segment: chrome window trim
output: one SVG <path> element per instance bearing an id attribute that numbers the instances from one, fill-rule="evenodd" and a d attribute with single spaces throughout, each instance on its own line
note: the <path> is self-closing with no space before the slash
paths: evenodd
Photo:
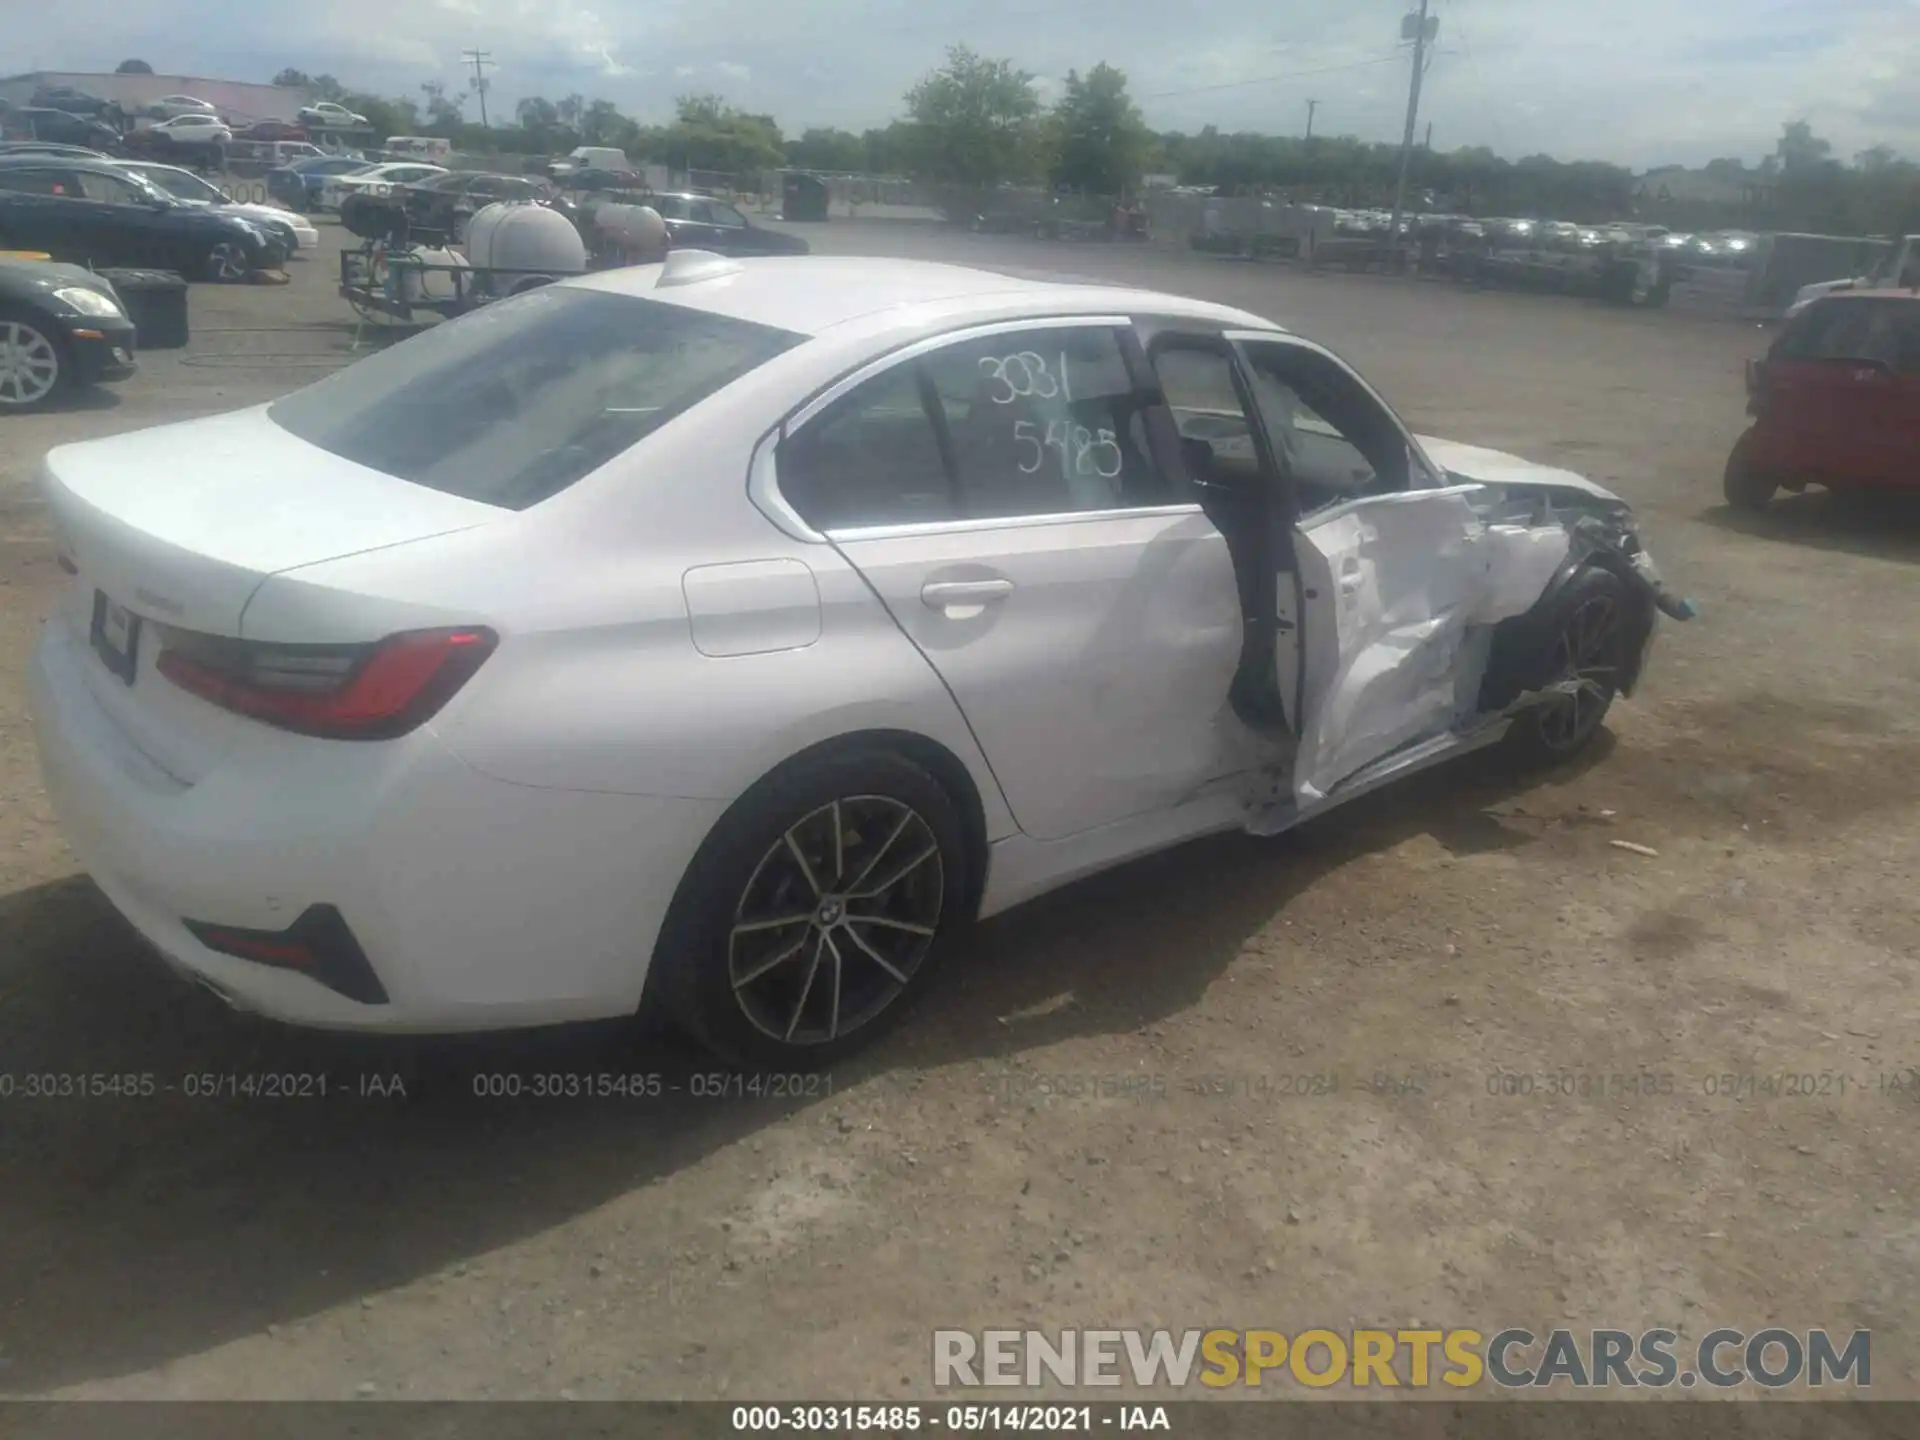
<path id="1" fill-rule="evenodd" d="M 834 543 L 975 533 L 1016 528 L 1060 525 L 1084 522 L 1111 522 L 1128 519 L 1160 517 L 1169 518 L 1204 513 L 1198 504 L 1189 502 L 1172 505 L 1065 512 L 1034 515 L 981 518 L 952 521 L 920 522 L 876 526 L 835 528 L 825 532 L 825 539 Z"/>
<path id="2" fill-rule="evenodd" d="M 1409 492 L 1447 488 L 1446 472 L 1432 461 L 1398 413 L 1372 385 L 1349 364 L 1329 349 L 1290 332 L 1265 332 L 1244 330 L 1223 331 L 1223 338 L 1230 343 L 1280 344 L 1311 352 L 1333 363 L 1382 409 L 1398 430 L 1410 454 L 1424 472 L 1425 484 L 1414 483 L 1415 477 L 1409 476 Z"/>
<path id="3" fill-rule="evenodd" d="M 1035 329 L 1084 328 L 1129 328 L 1133 322 L 1125 316 L 1086 315 L 1036 317 L 969 327 L 925 338 L 889 352 L 844 377 L 789 416 L 785 425 L 786 434 L 791 435 L 815 419 L 819 413 L 852 390 L 889 369 L 950 345 L 995 335 Z"/>
<path id="4" fill-rule="evenodd" d="M 827 536 L 811 527 L 787 501 L 777 485 L 777 450 L 783 435 L 777 426 L 760 439 L 751 457 L 747 485 L 749 499 L 760 512 L 779 529 L 793 538 L 812 544 L 829 544 Z"/>

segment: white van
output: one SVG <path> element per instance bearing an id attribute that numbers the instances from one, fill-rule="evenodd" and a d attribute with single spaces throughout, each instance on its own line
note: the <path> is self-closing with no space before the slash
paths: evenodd
<path id="1" fill-rule="evenodd" d="M 621 149 L 610 147 L 580 146 L 571 151 L 566 157 L 552 165 L 552 172 L 557 177 L 592 170 L 624 172 L 632 170 L 631 162 Z"/>
<path id="2" fill-rule="evenodd" d="M 452 155 L 452 141 L 442 137 L 402 136 L 390 136 L 384 142 L 383 149 L 397 156 L 430 161 L 438 161 Z"/>

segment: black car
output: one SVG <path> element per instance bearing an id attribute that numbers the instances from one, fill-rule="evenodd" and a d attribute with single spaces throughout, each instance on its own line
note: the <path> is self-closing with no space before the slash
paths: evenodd
<path id="1" fill-rule="evenodd" d="M 709 197 L 683 193 L 648 195 L 637 202 L 654 208 L 666 223 L 675 249 L 694 248 L 731 256 L 810 254 L 811 247 L 806 238 L 756 225 L 731 204 Z"/>
<path id="2" fill-rule="evenodd" d="M 32 106 L 55 109 L 80 116 L 100 116 L 111 108 L 111 102 L 69 86 L 41 86 L 33 92 L 28 103 Z"/>
<path id="3" fill-rule="evenodd" d="M 241 281 L 256 271 L 279 268 L 288 256 L 283 246 L 250 221 L 179 201 L 142 178 L 107 162 L 24 155 L 0 157 L 0 248 L 40 251 L 71 263 L 174 270 L 194 280 Z"/>
<path id="4" fill-rule="evenodd" d="M 44 141 L 98 149 L 112 149 L 120 144 L 122 137 L 113 127 L 99 120 L 48 107 L 28 106 L 11 108 L 0 127 L 7 139 Z"/>
<path id="5" fill-rule="evenodd" d="M 395 210 L 404 210 L 407 233 L 417 239 L 439 243 L 461 243 L 468 223 L 477 211 L 495 202 L 545 199 L 551 192 L 549 185 L 534 177 L 477 172 L 450 172 L 410 184 L 391 186 L 379 194 L 359 193 L 346 196 L 341 205 L 341 223 L 355 234 L 387 236 L 399 233 Z"/>
<path id="6" fill-rule="evenodd" d="M 27 410 L 44 404 L 64 391 L 124 377 L 134 372 L 135 327 L 107 281 L 77 266 L 48 262 L 0 259 L 0 413 Z"/>

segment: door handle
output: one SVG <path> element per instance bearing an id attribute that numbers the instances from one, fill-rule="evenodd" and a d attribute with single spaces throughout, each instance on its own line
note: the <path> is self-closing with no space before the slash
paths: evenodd
<path id="1" fill-rule="evenodd" d="M 951 613 L 956 610 L 969 609 L 976 613 L 988 604 L 1004 600 L 1015 588 L 1011 580 L 999 578 L 967 581 L 926 583 L 921 592 L 922 601 L 931 608 Z"/>

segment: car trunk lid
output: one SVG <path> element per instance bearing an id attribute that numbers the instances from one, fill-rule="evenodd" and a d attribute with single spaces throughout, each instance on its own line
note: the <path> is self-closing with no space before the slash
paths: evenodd
<path id="1" fill-rule="evenodd" d="M 83 665 L 88 686 L 101 707 L 134 745 L 178 779 L 193 784 L 216 762 L 246 722 L 182 691 L 158 673 L 154 665 L 167 628 L 240 639 L 247 605 L 264 580 L 283 571 L 473 527 L 507 514 L 494 507 L 401 481 L 329 454 L 282 431 L 261 408 L 55 449 L 43 465 L 41 479 L 66 567 L 75 578 L 56 618 L 91 655 Z"/>

